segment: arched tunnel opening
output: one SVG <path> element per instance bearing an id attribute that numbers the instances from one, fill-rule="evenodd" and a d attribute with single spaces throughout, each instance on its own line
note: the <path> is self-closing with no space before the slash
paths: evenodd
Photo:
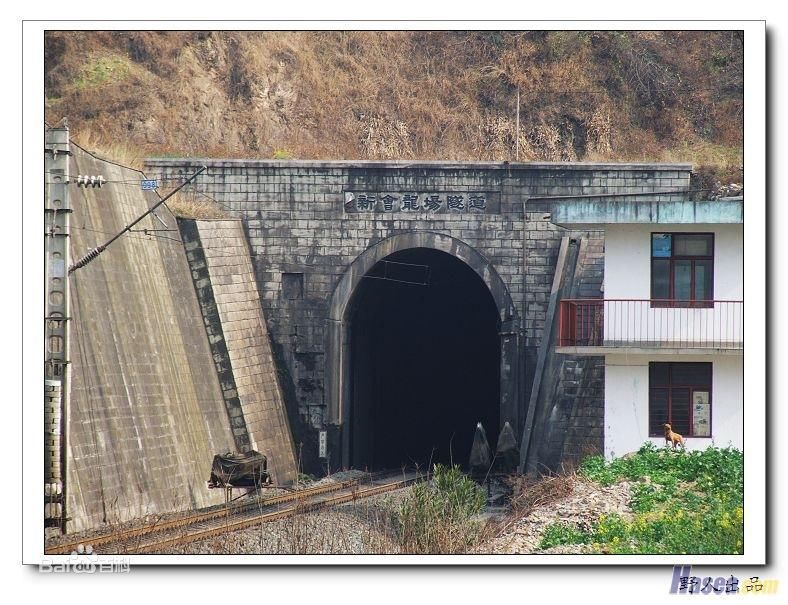
<path id="1" fill-rule="evenodd" d="M 356 468 L 380 469 L 439 463 L 454 463 L 466 468 L 477 422 L 483 422 L 492 449 L 497 441 L 500 413 L 500 347 L 498 310 L 489 289 L 473 269 L 453 255 L 429 248 L 413 248 L 394 253 L 377 263 L 362 279 L 353 296 L 348 312 L 350 335 L 350 390 L 349 449 L 350 463 Z"/>

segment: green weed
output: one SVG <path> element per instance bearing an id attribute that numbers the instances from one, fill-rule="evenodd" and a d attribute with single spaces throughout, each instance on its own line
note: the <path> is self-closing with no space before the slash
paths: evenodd
<path id="1" fill-rule="evenodd" d="M 73 87 L 79 90 L 99 87 L 106 83 L 114 81 L 120 81 L 126 78 L 130 73 L 130 67 L 128 62 L 125 58 L 118 56 L 105 56 L 99 57 L 88 63 L 82 68 L 73 82 Z"/>
<path id="2" fill-rule="evenodd" d="M 411 553 L 444 553 L 449 554 L 465 552 L 479 541 L 483 532 L 483 524 L 474 517 L 480 513 L 486 502 L 486 497 L 483 489 L 461 472 L 457 466 L 447 467 L 435 464 L 432 483 L 423 482 L 415 485 L 398 510 L 398 521 L 402 552 Z"/>
<path id="3" fill-rule="evenodd" d="M 564 522 L 557 522 L 548 526 L 541 539 L 540 548 L 544 549 L 559 545 L 572 544 L 586 544 L 590 542 L 590 536 L 572 524 Z"/>
<path id="4" fill-rule="evenodd" d="M 600 517 L 588 532 L 555 524 L 548 527 L 540 546 L 545 548 L 559 544 L 592 544 L 603 552 L 613 553 L 668 554 L 737 554 L 743 552 L 743 454 L 733 448 L 709 448 L 703 451 L 673 452 L 647 443 L 635 455 L 606 463 L 600 455 L 587 458 L 581 465 L 579 473 L 605 486 L 623 480 L 633 481 L 631 508 L 636 516 L 630 521 L 613 514 Z"/>

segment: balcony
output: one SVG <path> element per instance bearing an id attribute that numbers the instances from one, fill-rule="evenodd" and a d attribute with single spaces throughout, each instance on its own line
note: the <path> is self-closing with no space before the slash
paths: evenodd
<path id="1" fill-rule="evenodd" d="M 743 301 L 700 300 L 696 301 L 675 300 L 573 299 L 560 301 L 558 338 L 556 351 L 560 353 L 598 355 L 617 352 L 689 354 L 707 353 L 740 354 L 743 350 Z"/>

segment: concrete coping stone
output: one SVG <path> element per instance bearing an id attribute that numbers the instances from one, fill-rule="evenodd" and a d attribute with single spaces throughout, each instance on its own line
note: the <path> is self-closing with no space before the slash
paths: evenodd
<path id="1" fill-rule="evenodd" d="M 188 219 L 190 220 L 194 220 L 198 223 L 220 223 L 225 222 L 233 224 L 242 223 L 242 219 L 236 218 L 207 218 L 205 219 L 201 218 L 199 219 Z"/>
<path id="2" fill-rule="evenodd" d="M 692 171 L 692 163 L 643 163 L 627 162 L 621 163 L 603 162 L 478 162 L 472 161 L 464 162 L 393 160 L 276 160 L 216 158 L 154 158 L 145 159 L 146 166 L 178 167 L 203 165 L 217 167 L 249 167 L 286 169 L 291 168 L 369 169 L 417 169 L 450 170 L 474 169 L 487 170 L 605 170 Z"/>

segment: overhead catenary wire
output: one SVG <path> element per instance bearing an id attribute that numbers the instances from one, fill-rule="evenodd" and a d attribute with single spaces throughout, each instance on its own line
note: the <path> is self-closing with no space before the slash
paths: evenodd
<path id="1" fill-rule="evenodd" d="M 169 177 L 165 178 L 159 177 L 148 176 L 144 175 L 138 179 L 106 179 L 101 182 L 104 184 L 125 184 L 139 186 L 142 180 L 155 180 L 163 182 L 180 181 L 182 177 Z M 77 180 L 73 178 L 65 184 L 80 185 Z M 45 174 L 61 174 L 51 171 L 45 171 Z M 135 170 L 134 168 L 123 166 L 124 169 Z M 97 160 L 103 162 L 105 160 Z"/>
<path id="2" fill-rule="evenodd" d="M 105 163 L 111 164 L 125 169 L 132 170 L 141 174 L 145 174 L 142 170 L 132 167 L 101 157 L 95 153 L 87 149 L 76 142 L 73 138 L 69 137 L 69 142 L 73 145 L 89 155 L 95 159 Z"/>
<path id="3" fill-rule="evenodd" d="M 145 233 L 147 236 L 133 235 L 128 235 L 127 238 L 132 239 L 147 240 L 155 235 L 151 233 L 148 236 L 147 234 L 156 230 L 150 229 L 140 229 L 136 230 L 130 230 L 129 233 Z M 104 235 L 114 235 L 116 231 L 107 231 L 99 230 L 87 227 L 71 226 L 72 230 L 76 229 L 82 231 Z M 177 242 L 181 243 L 181 240 L 175 240 L 172 238 L 167 237 L 166 239 L 172 239 Z M 167 231 L 173 232 L 177 231 L 174 229 L 167 229 Z M 157 237 L 163 237 L 162 235 Z"/>
<path id="4" fill-rule="evenodd" d="M 106 242 L 91 250 L 80 259 L 69 267 L 68 272 L 70 274 L 77 269 L 85 266 L 93 260 L 115 241 L 150 214 L 157 208 L 162 205 L 171 197 L 181 189 L 194 180 L 203 172 L 207 169 L 203 166 L 193 174 L 175 189 L 132 222 Z"/>

